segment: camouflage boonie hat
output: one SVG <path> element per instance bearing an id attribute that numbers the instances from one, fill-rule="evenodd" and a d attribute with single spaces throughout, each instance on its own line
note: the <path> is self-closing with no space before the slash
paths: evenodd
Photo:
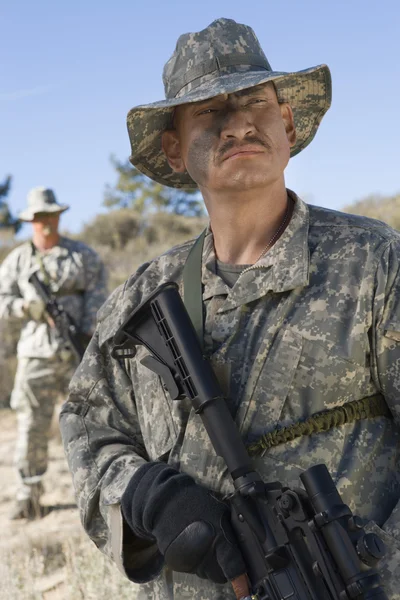
<path id="1" fill-rule="evenodd" d="M 19 219 L 22 221 L 32 221 L 36 213 L 61 213 L 69 209 L 69 205 L 62 205 L 58 204 L 54 193 L 51 189 L 43 187 L 35 187 L 28 194 L 28 207 L 18 215 Z"/>
<path id="2" fill-rule="evenodd" d="M 171 187 L 195 190 L 197 186 L 188 173 L 175 173 L 169 166 L 161 146 L 161 133 L 172 127 L 172 116 L 175 106 L 193 102 L 203 101 L 221 94 L 232 93 L 270 81 L 274 82 L 279 102 L 288 102 L 293 110 L 297 134 L 297 140 L 291 151 L 292 157 L 305 148 L 313 139 L 320 123 L 331 103 L 331 78 L 329 69 L 325 64 L 297 72 L 290 73 L 272 70 L 253 30 L 230 19 L 217 19 L 202 31 L 179 36 L 175 51 L 164 67 L 163 76 L 166 99 L 161 101 L 132 108 L 128 114 L 127 121 L 132 151 L 130 162 L 140 171 L 155 181 Z"/>

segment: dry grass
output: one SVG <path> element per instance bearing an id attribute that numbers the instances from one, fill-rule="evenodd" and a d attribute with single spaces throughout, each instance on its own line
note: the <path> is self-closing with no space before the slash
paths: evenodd
<path id="1" fill-rule="evenodd" d="M 0 575 L 1 581 L 0 600 L 109 600 L 114 597 L 120 600 L 134 600 L 136 586 L 124 578 L 113 564 L 95 548 L 91 542 L 82 534 L 66 540 L 61 544 L 53 539 L 46 541 L 45 537 L 34 542 L 27 540 L 26 544 L 0 553 Z"/>
<path id="2" fill-rule="evenodd" d="M 91 544 L 86 539 L 81 541 L 77 551 L 76 546 L 68 543 L 64 546 L 64 550 L 66 558 L 66 572 L 70 587 L 66 600 L 108 600 L 111 598 L 118 598 L 118 600 L 132 600 L 136 597 L 135 590 L 136 586 L 123 577 L 114 565 Z"/>
<path id="3" fill-rule="evenodd" d="M 49 452 L 49 468 L 44 480 L 46 492 L 43 498 L 43 504 L 53 509 L 42 519 L 31 521 L 10 521 L 8 517 L 14 502 L 17 481 L 13 465 L 13 452 L 15 445 L 16 426 L 15 412 L 3 408 L 0 412 L 2 431 L 0 438 L 0 479 L 2 483 L 0 490 L 0 600 L 109 600 L 113 598 L 134 600 L 136 586 L 123 577 L 116 568 L 93 544 L 85 534 L 79 520 L 78 511 L 74 501 L 71 478 L 65 459 L 55 418 L 52 427 Z"/>

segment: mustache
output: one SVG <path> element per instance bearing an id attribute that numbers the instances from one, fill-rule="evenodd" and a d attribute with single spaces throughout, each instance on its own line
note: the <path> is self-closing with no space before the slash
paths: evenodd
<path id="1" fill-rule="evenodd" d="M 239 143 L 234 140 L 230 140 L 224 143 L 219 149 L 217 153 L 217 159 L 222 160 L 225 154 L 229 151 L 234 148 L 239 148 L 250 144 L 253 145 L 258 145 L 268 150 L 272 150 L 270 144 L 266 141 L 259 138 L 255 136 L 249 136 L 245 138 Z"/>

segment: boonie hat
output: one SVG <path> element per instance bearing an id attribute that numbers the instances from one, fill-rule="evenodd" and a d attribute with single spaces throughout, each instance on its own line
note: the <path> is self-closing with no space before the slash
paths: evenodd
<path id="1" fill-rule="evenodd" d="M 291 156 L 296 155 L 312 141 L 323 117 L 331 103 L 331 78 L 329 68 L 324 64 L 296 72 L 273 71 L 253 30 L 248 26 L 240 24 L 230 19 L 221 18 L 216 20 L 200 32 L 183 34 L 179 37 L 174 53 L 164 67 L 163 78 L 166 99 L 132 108 L 128 113 L 127 122 L 131 146 L 130 162 L 139 170 L 153 180 L 173 188 L 194 189 L 198 187 L 188 173 L 176 173 L 172 171 L 162 150 L 161 136 L 164 131 L 172 128 L 172 117 L 175 107 L 183 104 L 202 101 L 219 95 L 232 93 L 273 80 L 279 102 L 288 102 L 293 110 L 297 139 L 291 150 Z"/>
<path id="2" fill-rule="evenodd" d="M 32 221 L 36 213 L 61 213 L 69 209 L 69 205 L 62 205 L 58 204 L 54 193 L 51 189 L 43 187 L 35 187 L 28 194 L 27 200 L 28 208 L 21 212 L 18 216 L 21 221 Z"/>

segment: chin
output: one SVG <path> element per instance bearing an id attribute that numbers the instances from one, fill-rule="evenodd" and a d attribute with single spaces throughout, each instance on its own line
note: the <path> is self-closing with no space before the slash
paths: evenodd
<path id="1" fill-rule="evenodd" d="M 253 174 L 245 173 L 238 173 L 234 174 L 225 181 L 224 187 L 237 190 L 248 190 L 258 188 L 262 188 L 267 186 L 275 179 L 268 177 L 266 173 L 262 173 L 258 172 Z"/>
<path id="2" fill-rule="evenodd" d="M 226 170 L 221 181 L 225 187 L 237 189 L 248 189 L 262 187 L 266 186 L 277 178 L 277 174 L 272 172 L 270 160 L 267 165 L 265 160 L 263 161 L 255 161 L 251 165 L 249 160 L 247 164 L 236 164 L 232 163 L 231 168 Z"/>

